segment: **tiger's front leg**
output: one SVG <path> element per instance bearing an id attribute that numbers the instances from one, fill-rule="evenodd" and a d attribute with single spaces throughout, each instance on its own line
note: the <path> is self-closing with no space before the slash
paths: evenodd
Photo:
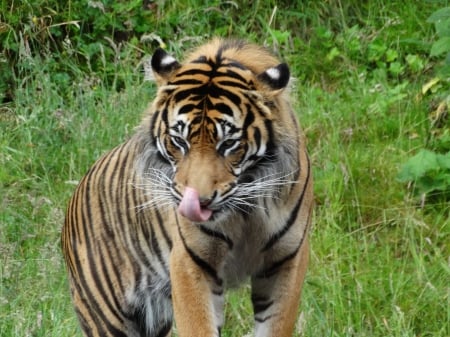
<path id="1" fill-rule="evenodd" d="M 170 272 L 172 292 L 172 299 L 175 321 L 177 328 L 179 337 L 219 337 L 221 327 L 223 323 L 223 286 L 222 281 L 217 275 L 213 264 L 200 256 L 202 249 L 197 250 L 188 243 L 186 238 L 182 238 L 180 234 L 173 247 L 170 259 Z M 219 247 L 215 252 L 221 251 Z M 189 226 L 196 226 L 190 223 Z"/>
<path id="2" fill-rule="evenodd" d="M 279 266 L 274 266 L 260 274 L 252 277 L 252 301 L 254 310 L 255 328 L 255 337 L 292 337 L 294 328 L 296 322 L 302 287 L 306 273 L 306 269 L 309 257 L 309 246 L 306 238 L 295 257 Z"/>

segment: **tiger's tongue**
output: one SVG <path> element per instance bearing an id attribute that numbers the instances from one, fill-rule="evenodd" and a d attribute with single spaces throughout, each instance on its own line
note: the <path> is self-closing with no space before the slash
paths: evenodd
<path id="1" fill-rule="evenodd" d="M 200 205 L 199 196 L 198 192 L 194 189 L 186 186 L 180 205 L 179 203 L 178 212 L 183 216 L 194 222 L 202 222 L 206 221 L 210 218 L 212 214 L 212 210 L 206 208 L 202 208 Z"/>

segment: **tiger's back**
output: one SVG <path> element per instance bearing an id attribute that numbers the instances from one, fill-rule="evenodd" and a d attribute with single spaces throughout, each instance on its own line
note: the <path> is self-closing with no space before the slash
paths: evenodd
<path id="1" fill-rule="evenodd" d="M 307 231 L 310 223 L 312 202 L 312 181 L 306 148 L 285 89 L 289 79 L 289 69 L 264 49 L 241 41 L 214 40 L 195 51 L 181 64 L 160 49 L 153 57 L 152 65 L 159 88 L 157 95 L 142 124 L 130 139 L 98 160 L 82 180 L 69 204 L 62 236 L 62 246 L 69 273 L 73 302 L 84 333 L 88 336 L 170 336 L 174 315 L 180 337 L 204 337 L 219 336 L 223 320 L 224 289 L 251 278 L 256 336 L 291 336 L 307 262 Z"/>

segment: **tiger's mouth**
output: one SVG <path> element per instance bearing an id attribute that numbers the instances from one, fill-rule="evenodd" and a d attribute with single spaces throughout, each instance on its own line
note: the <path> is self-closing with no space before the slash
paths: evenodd
<path id="1" fill-rule="evenodd" d="M 194 222 L 204 222 L 209 221 L 214 211 L 206 205 L 201 205 L 198 192 L 194 188 L 186 187 L 181 201 L 178 207 L 178 211 L 181 215 Z"/>

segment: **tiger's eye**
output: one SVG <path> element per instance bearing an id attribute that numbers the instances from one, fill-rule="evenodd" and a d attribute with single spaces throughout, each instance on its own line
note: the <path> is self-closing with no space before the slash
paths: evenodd
<path id="1" fill-rule="evenodd" d="M 186 153 L 188 151 L 189 147 L 188 143 L 181 137 L 180 136 L 172 135 L 171 134 L 170 138 L 173 144 L 179 148 L 184 153 Z"/>
<path id="2" fill-rule="evenodd" d="M 225 141 L 221 144 L 221 147 L 224 147 L 224 149 L 228 149 L 232 147 L 233 147 L 233 146 L 236 142 L 237 141 L 233 139 L 229 139 Z"/>
<path id="3" fill-rule="evenodd" d="M 174 143 L 178 144 L 182 145 L 181 144 L 185 143 L 184 139 L 178 136 L 173 136 L 171 137 L 174 142 Z"/>
<path id="4" fill-rule="evenodd" d="M 218 151 L 222 156 L 226 156 L 228 155 L 238 148 L 240 144 L 240 141 L 237 139 L 226 139 L 228 140 L 224 140 L 220 145 L 218 149 Z"/>

